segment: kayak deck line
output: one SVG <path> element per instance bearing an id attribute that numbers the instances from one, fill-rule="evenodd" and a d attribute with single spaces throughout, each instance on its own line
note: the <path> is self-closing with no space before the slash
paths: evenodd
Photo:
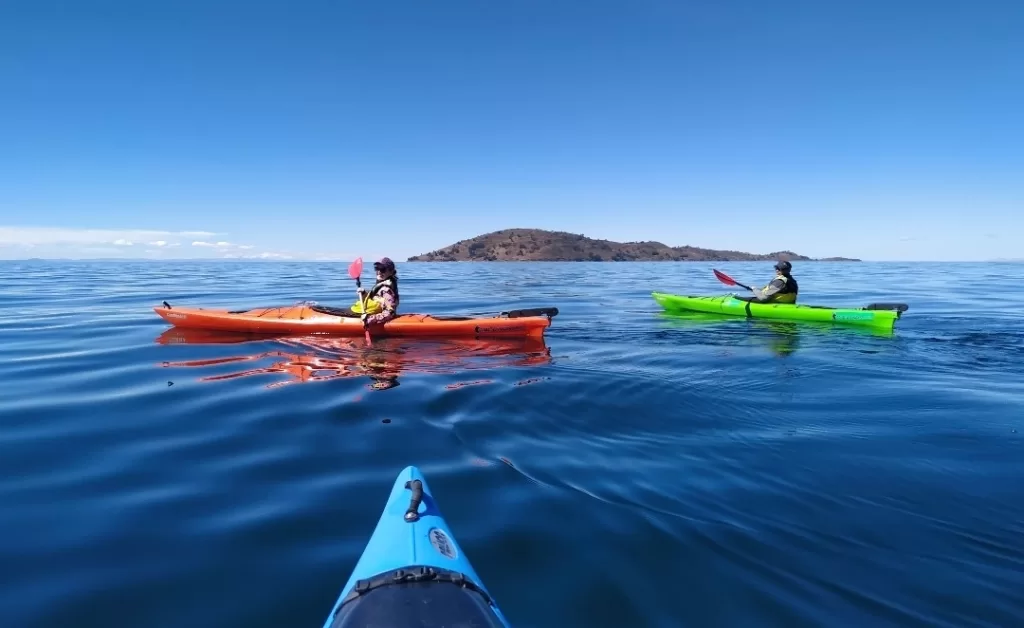
<path id="1" fill-rule="evenodd" d="M 909 305 L 900 303 L 874 303 L 858 308 L 848 308 L 808 304 L 763 303 L 741 299 L 736 299 L 742 301 L 748 304 L 789 306 L 812 309 L 831 310 L 857 310 L 884 311 L 891 310 L 896 311 L 901 314 L 909 309 Z M 660 293 L 651 293 L 655 295 Z M 672 297 L 677 295 L 668 295 Z"/>

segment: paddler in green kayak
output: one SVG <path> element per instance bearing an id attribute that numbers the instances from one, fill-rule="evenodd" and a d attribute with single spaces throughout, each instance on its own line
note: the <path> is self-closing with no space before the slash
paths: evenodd
<path id="1" fill-rule="evenodd" d="M 776 263 L 774 267 L 776 271 L 775 277 L 762 289 L 751 289 L 753 296 L 749 297 L 741 296 L 735 297 L 740 300 L 752 302 L 796 304 L 798 292 L 798 284 L 791 274 L 792 266 L 790 262 L 784 260 Z"/>

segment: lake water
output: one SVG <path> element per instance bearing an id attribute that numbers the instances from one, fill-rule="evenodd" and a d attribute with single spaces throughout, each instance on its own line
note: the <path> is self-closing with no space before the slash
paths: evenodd
<path id="1" fill-rule="evenodd" d="M 1024 613 L 1024 264 L 795 264 L 803 303 L 858 306 L 875 301 L 904 301 L 911 306 L 889 337 L 829 326 L 672 318 L 660 313 L 649 292 L 712 294 L 726 292 L 705 263 L 399 264 L 404 312 L 465 313 L 550 305 L 561 309 L 541 347 L 506 343 L 387 340 L 301 339 L 228 343 L 172 332 L 150 309 L 159 303 L 237 308 L 310 301 L 351 304 L 355 289 L 342 263 L 0 262 L 0 625 L 7 627 L 110 626 L 320 626 L 371 533 L 397 472 L 410 463 L 423 469 L 457 539 L 515 626 L 1020 626 Z M 763 284 L 771 277 L 771 263 L 714 264 L 741 282 Z"/>

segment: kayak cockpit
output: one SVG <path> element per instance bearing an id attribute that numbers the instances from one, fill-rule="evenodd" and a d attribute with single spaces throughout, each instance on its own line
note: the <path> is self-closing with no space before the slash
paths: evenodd
<path id="1" fill-rule="evenodd" d="M 332 628 L 364 628 L 380 626 L 416 626 L 420 628 L 507 628 L 493 610 L 491 599 L 485 591 L 461 573 L 437 567 L 415 566 L 392 570 L 356 583 L 352 590 L 340 603 L 328 626 Z"/>

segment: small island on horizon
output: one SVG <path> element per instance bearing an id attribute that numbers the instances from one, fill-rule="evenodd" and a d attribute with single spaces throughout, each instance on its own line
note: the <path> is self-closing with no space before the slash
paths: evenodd
<path id="1" fill-rule="evenodd" d="M 815 259 L 789 251 L 780 251 L 763 254 L 701 248 L 687 245 L 674 247 L 656 241 L 630 242 L 625 243 L 589 238 L 581 234 L 537 229 L 513 228 L 496 231 L 458 242 L 444 248 L 407 258 L 408 262 L 509 261 L 771 261 L 782 259 L 793 261 L 831 261 L 858 262 L 862 260 L 853 258 L 833 257 Z"/>

